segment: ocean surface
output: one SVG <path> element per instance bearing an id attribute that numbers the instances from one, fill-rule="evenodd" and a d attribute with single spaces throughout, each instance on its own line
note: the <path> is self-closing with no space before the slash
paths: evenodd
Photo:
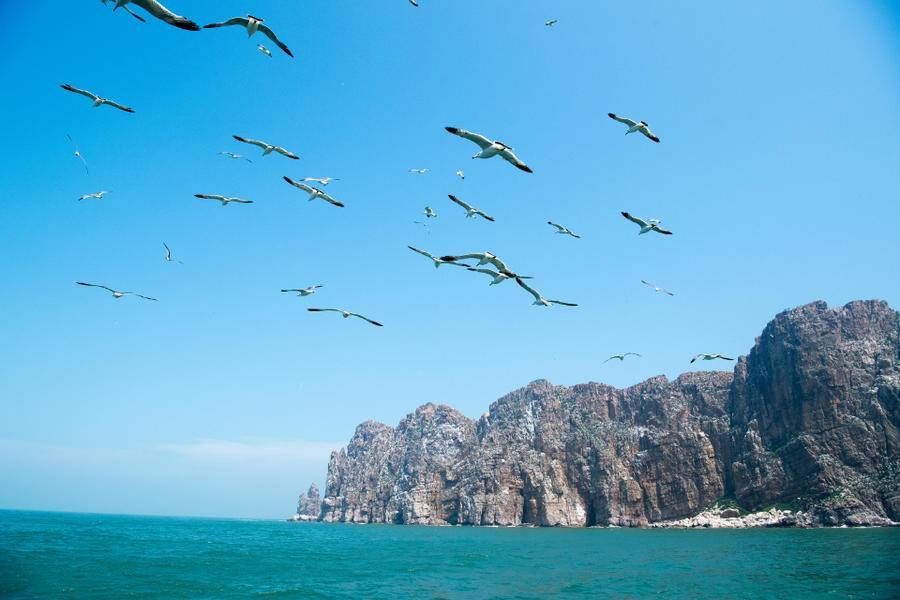
<path id="1" fill-rule="evenodd" d="M 0 511 L 0 598 L 220 598 L 243 597 L 307 598 L 576 598 L 900 598 L 900 529 L 730 530 L 534 529 L 309 524 L 265 521 Z"/>

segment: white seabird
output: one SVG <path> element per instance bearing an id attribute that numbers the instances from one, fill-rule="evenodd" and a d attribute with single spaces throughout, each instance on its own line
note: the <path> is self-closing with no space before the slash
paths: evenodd
<path id="1" fill-rule="evenodd" d="M 220 195 L 214 194 L 210 195 L 204 194 L 193 194 L 196 198 L 213 200 L 221 202 L 223 207 L 228 205 L 230 203 L 249 204 L 255 202 L 251 200 L 247 200 L 235 197 L 228 197 Z"/>
<path id="2" fill-rule="evenodd" d="M 730 361 L 735 359 L 719 354 L 714 354 L 702 353 L 697 355 L 691 359 L 690 363 L 693 363 L 698 360 L 706 360 L 704 361 L 719 359 Z"/>
<path id="3" fill-rule="evenodd" d="M 489 215 L 452 195 L 448 195 L 449 199 L 453 202 L 464 208 L 466 211 L 466 217 L 469 218 L 476 216 L 480 216 L 485 219 L 492 222 L 496 220 Z"/>
<path id="4" fill-rule="evenodd" d="M 579 239 L 582 237 L 574 233 L 569 229 L 559 224 L 550 221 L 546 222 L 557 229 L 556 233 L 570 236 Z"/>
<path id="5" fill-rule="evenodd" d="M 576 304 L 557 300 L 547 299 L 542 296 L 539 292 L 526 284 L 521 277 L 516 277 L 515 279 L 518 285 L 527 291 L 535 298 L 534 305 L 547 306 L 554 304 L 572 307 L 579 306 Z"/>
<path id="6" fill-rule="evenodd" d="M 99 200 L 111 192 L 103 190 L 101 191 L 89 194 L 85 194 L 79 197 L 77 201 L 81 201 L 89 199 L 95 199 Z"/>
<path id="7" fill-rule="evenodd" d="M 637 353 L 631 352 L 625 352 L 627 353 L 612 355 L 601 364 L 604 364 L 610 360 L 617 359 L 623 362 L 626 357 L 631 356 L 641 357 L 641 355 Z"/>
<path id="8" fill-rule="evenodd" d="M 328 186 L 331 182 L 336 181 L 340 181 L 340 178 L 326 177 L 305 177 L 300 181 L 307 182 L 314 182 L 318 183 L 323 186 Z"/>
<path id="9" fill-rule="evenodd" d="M 67 133 L 67 137 L 74 146 L 74 151 L 73 155 L 77 158 L 82 162 L 87 174 L 89 174 L 88 166 L 86 160 L 80 152 L 77 142 Z"/>
<path id="10" fill-rule="evenodd" d="M 425 168 L 412 168 L 407 171 L 412 174 L 423 175 L 427 173 L 431 169 Z"/>
<path id="11" fill-rule="evenodd" d="M 183 265 L 183 262 L 174 258 L 173 254 L 167 244 L 164 242 L 165 255 L 164 257 L 166 262 L 176 262 Z"/>
<path id="12" fill-rule="evenodd" d="M 512 148 L 502 142 L 488 139 L 482 135 L 454 127 L 444 127 L 448 132 L 473 142 L 481 148 L 481 151 L 475 154 L 472 158 L 476 158 L 487 159 L 497 155 L 509 162 L 521 170 L 529 173 L 533 173 L 532 169 L 523 162 L 513 153 Z"/>
<path id="13" fill-rule="evenodd" d="M 491 264 L 502 274 L 509 278 L 514 278 L 519 277 L 525 279 L 529 279 L 532 277 L 523 277 L 511 270 L 499 257 L 492 253 L 488 252 L 483 252 L 479 253 L 472 253 L 456 256 L 450 255 L 440 256 L 441 261 L 452 262 L 470 259 L 478 259 L 477 267 L 487 264 Z"/>
<path id="14" fill-rule="evenodd" d="M 457 170 L 455 174 L 459 179 L 464 180 L 465 178 L 465 174 L 463 170 Z"/>
<path id="15" fill-rule="evenodd" d="M 351 316 L 359 318 L 381 328 L 383 325 L 360 314 L 347 311 L 342 309 L 328 308 L 308 308 L 307 310 L 311 312 L 336 312 L 341 314 L 345 318 L 351 317 Z"/>
<path id="16" fill-rule="evenodd" d="M 228 151 L 224 151 L 217 154 L 225 156 L 230 159 L 235 160 L 244 160 L 250 163 L 254 162 L 248 158 L 244 157 L 243 155 L 237 154 L 233 152 Z"/>
<path id="17" fill-rule="evenodd" d="M 273 56 L 271 52 L 268 48 L 261 44 L 260 43 L 257 47 L 258 51 L 267 56 L 270 58 L 274 57 Z"/>
<path id="18" fill-rule="evenodd" d="M 454 261 L 450 261 L 439 258 L 425 251 L 411 246 L 406 246 L 411 250 L 428 258 L 432 260 L 435 268 L 439 267 L 443 264 L 448 264 L 466 268 L 470 268 L 470 265 L 463 263 L 458 263 Z"/>
<path id="19" fill-rule="evenodd" d="M 418 1 L 419 0 L 409 0 L 409 3 L 415 7 L 417 7 L 419 6 Z"/>
<path id="20" fill-rule="evenodd" d="M 622 216 L 640 226 L 640 230 L 639 235 L 652 231 L 665 235 L 672 235 L 671 231 L 663 229 L 659 226 L 661 222 L 659 219 L 652 219 L 646 220 L 633 216 L 627 212 L 621 212 Z"/>
<path id="21" fill-rule="evenodd" d="M 674 296 L 674 293 L 670 291 L 655 285 L 654 284 L 642 279 L 641 283 L 653 289 L 657 292 L 665 294 L 670 296 Z"/>
<path id="22" fill-rule="evenodd" d="M 297 182 L 286 176 L 282 176 L 284 180 L 291 185 L 308 193 L 309 197 L 308 200 L 311 201 L 317 198 L 324 200 L 338 207 L 344 207 L 345 205 L 341 202 L 335 199 L 325 192 L 301 182 Z"/>
<path id="23" fill-rule="evenodd" d="M 106 286 L 102 285 L 80 282 L 75 282 L 79 285 L 83 286 L 100 288 L 108 291 L 112 293 L 113 298 L 118 299 L 128 295 L 134 296 L 151 301 L 157 301 L 157 299 L 132 292 L 115 290 Z"/>
<path id="24" fill-rule="evenodd" d="M 268 37 L 280 48 L 287 54 L 293 58 L 293 55 L 289 48 L 277 38 L 276 34 L 268 26 L 264 24 L 262 19 L 248 14 L 246 17 L 236 17 L 220 23 L 216 23 L 205 25 L 204 28 L 214 28 L 238 25 L 246 29 L 249 37 L 259 31 Z"/>
<path id="25" fill-rule="evenodd" d="M 483 268 L 473 267 L 469 267 L 468 270 L 470 271 L 482 273 L 492 277 L 492 282 L 488 285 L 496 285 L 513 278 L 517 277 L 520 279 L 532 279 L 532 277 L 517 275 L 519 276 L 512 277 L 502 272 L 493 269 L 482 267 Z M 450 264 L 456 264 L 455 262 Z"/>
<path id="26" fill-rule="evenodd" d="M 177 15 L 169 10 L 156 0 L 116 0 L 116 4 L 113 10 L 114 11 L 121 7 L 127 9 L 127 4 L 133 4 L 142 8 L 155 17 L 169 24 L 182 29 L 192 31 L 199 31 L 200 27 L 195 22 L 182 16 Z M 138 18 L 134 13 L 130 13 Z"/>
<path id="27" fill-rule="evenodd" d="M 297 292 L 298 296 L 303 297 L 311 295 L 315 293 L 316 289 L 324 287 L 322 285 L 314 285 L 303 288 L 287 289 L 282 289 L 280 290 L 282 293 L 286 293 Z"/>
<path id="28" fill-rule="evenodd" d="M 282 147 L 267 143 L 263 141 L 241 137 L 237 135 L 233 135 L 234 139 L 240 142 L 257 146 L 263 150 L 263 156 L 267 155 L 274 151 L 279 153 L 291 159 L 297 160 L 301 157 L 289 151 Z"/>
<path id="29" fill-rule="evenodd" d="M 547 21 L 543 24 L 547 27 L 551 27 L 558 23 L 558 19 L 552 19 Z"/>
<path id="30" fill-rule="evenodd" d="M 423 214 L 427 218 L 436 218 L 437 214 L 435 210 L 431 207 L 430 206 L 426 206 Z"/>
<path id="31" fill-rule="evenodd" d="M 648 124 L 643 121 L 635 121 L 626 117 L 620 117 L 613 113 L 608 113 L 608 116 L 612 119 L 624 124 L 628 127 L 625 135 L 636 132 L 640 132 L 649 139 L 657 143 L 661 140 L 651 131 Z"/>
<path id="32" fill-rule="evenodd" d="M 136 112 L 131 108 L 113 101 L 99 96 L 89 91 L 77 88 L 68 84 L 61 84 L 61 87 L 65 90 L 85 96 L 92 100 L 94 108 L 105 104 L 126 112 L 131 113 Z"/>

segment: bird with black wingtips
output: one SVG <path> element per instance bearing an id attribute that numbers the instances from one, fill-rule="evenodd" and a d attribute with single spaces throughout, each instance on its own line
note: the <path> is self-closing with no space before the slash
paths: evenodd
<path id="1" fill-rule="evenodd" d="M 231 197 L 215 194 L 193 194 L 196 198 L 220 201 L 223 207 L 224 207 L 231 203 L 244 204 L 250 204 L 255 202 L 251 200 L 247 200 L 235 197 Z"/>
<path id="2" fill-rule="evenodd" d="M 128 113 L 135 113 L 134 109 L 105 98 L 101 97 L 94 93 L 83 89 L 77 88 L 69 84 L 61 84 L 62 88 L 67 91 L 82 95 L 88 98 L 92 101 L 94 107 L 98 107 L 104 105 L 108 105 Z"/>
<path id="3" fill-rule="evenodd" d="M 717 354 L 701 353 L 693 357 L 690 361 L 691 364 L 698 360 L 702 360 L 707 361 L 719 359 L 728 361 L 732 361 L 735 359 L 716 353 Z"/>
<path id="4" fill-rule="evenodd" d="M 152 301 L 159 301 L 155 298 L 146 296 L 133 292 L 116 290 L 107 286 L 103 285 L 81 282 L 76 282 L 78 285 L 103 289 L 108 291 L 112 294 L 113 298 L 117 300 L 129 295 Z"/>
<path id="5" fill-rule="evenodd" d="M 557 229 L 556 233 L 559 234 L 568 235 L 574 238 L 580 239 L 581 237 L 573 232 L 569 229 L 559 224 L 549 221 L 546 223 Z"/>
<path id="6" fill-rule="evenodd" d="M 519 169 L 528 173 L 533 173 L 533 170 L 515 155 L 512 147 L 502 142 L 490 139 L 480 134 L 471 132 L 455 127 L 448 126 L 444 129 L 452 134 L 468 140 L 479 146 L 482 149 L 471 158 L 488 159 L 498 155 L 505 160 Z"/>
<path id="7" fill-rule="evenodd" d="M 641 355 L 637 353 L 631 352 L 625 352 L 627 353 L 613 355 L 604 361 L 603 360 L 603 364 L 612 360 L 617 359 L 623 362 L 626 357 L 631 356 L 641 357 Z"/>
<path id="8" fill-rule="evenodd" d="M 652 231 L 665 235 L 672 235 L 671 231 L 660 228 L 661 221 L 658 219 L 650 219 L 646 220 L 634 216 L 627 212 L 621 212 L 622 216 L 640 226 L 639 235 Z"/>
<path id="9" fill-rule="evenodd" d="M 608 113 L 608 116 L 612 119 L 624 124 L 627 126 L 626 135 L 636 132 L 639 132 L 649 139 L 657 143 L 661 140 L 651 131 L 648 124 L 643 121 L 635 121 L 626 117 L 621 117 L 613 113 Z"/>
<path id="10" fill-rule="evenodd" d="M 360 314 L 341 309 L 331 308 L 308 308 L 307 310 L 311 312 L 335 312 L 341 314 L 344 318 L 355 317 L 359 318 L 375 326 L 382 327 L 383 325 Z"/>
<path id="11" fill-rule="evenodd" d="M 317 199 L 321 199 L 337 207 L 344 207 L 345 205 L 320 189 L 310 186 L 304 183 L 293 180 L 289 177 L 283 175 L 283 179 L 289 184 L 308 193 L 309 195 L 308 200 L 311 201 Z"/>
<path id="12" fill-rule="evenodd" d="M 253 35 L 258 31 L 270 38 L 274 43 L 288 55 L 294 57 L 289 48 L 282 42 L 278 38 L 272 29 L 265 25 L 263 19 L 249 14 L 245 17 L 238 17 L 227 20 L 223 22 L 205 25 L 204 28 L 216 28 L 230 26 L 240 26 L 246 29 L 249 37 Z"/>
<path id="13" fill-rule="evenodd" d="M 518 285 L 531 294 L 536 300 L 532 303 L 536 305 L 548 307 L 553 304 L 571 307 L 577 307 L 578 304 L 557 300 L 548 299 L 542 296 L 542 294 L 524 282 L 522 277 L 516 277 L 515 279 Z"/>
<path id="14" fill-rule="evenodd" d="M 233 135 L 234 140 L 259 147 L 263 150 L 263 156 L 268 155 L 274 151 L 293 160 L 298 160 L 300 157 L 284 148 L 264 141 L 241 137 L 243 136 Z"/>
<path id="15" fill-rule="evenodd" d="M 471 217 L 479 216 L 486 220 L 493 222 L 495 221 L 495 219 L 481 210 L 463 201 L 451 194 L 447 195 L 451 201 L 460 206 L 466 210 L 466 218 L 473 218 Z"/>
<path id="16" fill-rule="evenodd" d="M 127 8 L 127 4 L 133 4 L 142 8 L 155 17 L 169 24 L 184 30 L 193 31 L 199 31 L 200 27 L 193 21 L 185 17 L 177 15 L 168 9 L 156 0 L 117 0 L 113 12 L 119 8 Z"/>
<path id="17" fill-rule="evenodd" d="M 299 297 L 305 297 L 311 295 L 315 293 L 317 289 L 324 287 L 323 285 L 319 284 L 318 285 L 314 285 L 303 288 L 281 289 L 280 291 L 283 293 L 289 293 L 296 292 Z"/>

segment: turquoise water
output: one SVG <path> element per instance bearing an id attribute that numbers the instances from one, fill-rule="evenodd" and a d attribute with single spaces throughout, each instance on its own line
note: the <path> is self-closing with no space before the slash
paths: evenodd
<path id="1" fill-rule="evenodd" d="M 269 597 L 294 598 L 546 598 L 559 596 L 594 598 L 818 598 L 823 597 L 900 598 L 900 529 L 730 530 L 520 529 L 335 525 L 277 522 L 0 511 L 0 597 L 25 598 L 188 598 Z"/>

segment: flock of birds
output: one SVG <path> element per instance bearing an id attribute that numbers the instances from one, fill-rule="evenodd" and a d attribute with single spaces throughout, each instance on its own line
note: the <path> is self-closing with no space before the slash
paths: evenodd
<path id="1" fill-rule="evenodd" d="M 435 267 L 451 265 L 491 277 L 490 285 L 497 285 L 511 279 L 534 299 L 532 304 L 545 307 L 553 305 L 576 307 L 576 303 L 547 298 L 529 282 L 533 277 L 521 274 L 510 268 L 507 262 L 491 252 L 474 252 L 457 255 L 436 256 L 419 248 L 408 246 L 410 250 L 429 259 Z M 517 156 L 510 145 L 484 135 L 448 125 L 445 130 L 451 134 L 475 144 L 478 148 L 472 159 L 489 159 L 498 157 L 525 173 L 533 173 L 532 168 Z M 114 1 L 113 12 L 120 8 L 144 23 L 146 18 L 131 9 L 130 5 L 141 8 L 150 15 L 171 25 L 189 31 L 199 31 L 201 27 L 188 18 L 173 13 L 157 0 L 100 0 L 105 5 Z M 294 57 L 290 49 L 261 18 L 248 15 L 206 25 L 202 29 L 210 29 L 234 26 L 244 28 L 249 37 L 260 31 L 288 56 Z M 322 189 L 338 179 L 330 177 L 306 177 L 298 181 L 284 175 L 286 183 L 306 193 L 309 201 L 320 200 L 342 209 L 346 205 Z M 62 84 L 62 89 L 88 98 L 94 107 L 108 106 L 127 113 L 136 113 L 133 108 L 69 84 Z M 661 143 L 646 121 L 638 121 L 609 112 L 609 118 L 626 126 L 625 134 L 639 133 L 655 143 Z M 258 147 L 264 156 L 276 153 L 292 160 L 299 160 L 300 156 L 284 147 L 260 140 L 234 135 L 237 142 Z M 639 235 L 653 232 L 663 235 L 672 235 L 672 231 L 662 228 L 660 219 L 645 219 L 622 211 L 622 216 L 639 227 Z M 463 209 L 467 218 L 479 218 L 492 222 L 496 220 L 484 211 L 451 194 L 449 200 Z M 77 285 L 101 289 L 108 292 L 116 299 L 129 296 L 156 302 L 156 298 L 134 292 L 118 290 L 104 285 L 78 281 Z M 195 198 L 217 201 L 224 207 L 230 204 L 253 204 L 251 200 L 217 194 L 197 193 Z M 358 313 L 338 308 L 307 308 L 311 312 L 334 312 L 346 318 L 355 317 L 381 328 L 381 323 Z M 301 297 L 313 295 L 322 285 L 318 284 L 306 287 L 281 289 L 281 293 L 295 293 Z M 563 224 L 547 221 L 556 233 L 578 239 L 582 238 Z M 701 353 L 691 359 L 691 363 L 700 360 L 734 360 L 721 354 Z M 68 136 L 74 148 L 74 155 L 89 173 L 88 165 L 75 140 Z M 79 200 L 100 200 L 111 192 L 104 190 L 80 196 Z M 228 159 L 252 162 L 249 158 L 231 151 L 218 153 Z M 604 363 L 616 359 L 623 362 L 629 356 L 641 357 L 639 353 L 627 352 L 610 356 Z M 662 294 L 673 296 L 673 292 L 641 279 L 643 284 Z M 437 211 L 426 205 L 424 213 L 426 219 L 438 218 Z M 170 248 L 164 243 L 166 262 L 177 262 Z M 415 175 L 426 175 L 429 168 L 413 168 L 408 171 Z M 271 59 L 272 53 L 261 44 L 256 48 Z M 559 21 L 552 19 L 543 24 L 553 28 Z M 457 170 L 456 177 L 465 179 L 465 171 Z M 412 5 L 418 7 L 418 0 L 408 0 Z"/>

